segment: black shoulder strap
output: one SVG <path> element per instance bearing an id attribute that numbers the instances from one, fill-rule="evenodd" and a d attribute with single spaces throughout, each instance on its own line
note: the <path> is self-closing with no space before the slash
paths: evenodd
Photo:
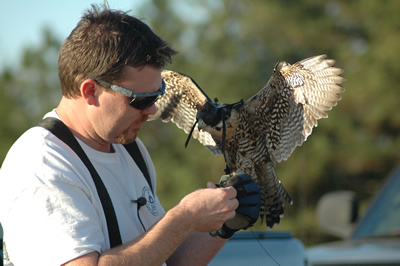
<path id="1" fill-rule="evenodd" d="M 102 204 L 103 210 L 105 214 L 109 236 L 110 244 L 111 248 L 115 247 L 122 244 L 118 223 L 113 205 L 105 186 L 97 172 L 87 156 L 80 145 L 66 125 L 62 121 L 58 119 L 49 117 L 39 122 L 37 126 L 40 126 L 48 130 L 69 146 L 71 147 L 80 158 L 90 172 L 96 187 L 99 196 Z"/>
<path id="2" fill-rule="evenodd" d="M 154 194 L 152 184 L 148 170 L 142 154 L 136 142 L 136 141 L 129 144 L 123 145 L 134 160 L 146 179 L 148 184 L 149 184 L 150 188 Z"/>

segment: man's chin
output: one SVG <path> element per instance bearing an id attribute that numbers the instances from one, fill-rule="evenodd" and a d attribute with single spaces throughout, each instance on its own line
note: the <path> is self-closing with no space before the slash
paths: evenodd
<path id="1" fill-rule="evenodd" d="M 136 133 L 132 135 L 134 136 L 127 136 L 127 134 L 125 133 L 121 134 L 120 136 L 115 139 L 115 142 L 118 144 L 123 144 L 123 145 L 131 143 L 135 141 L 137 137 L 137 132 L 134 132 Z"/>

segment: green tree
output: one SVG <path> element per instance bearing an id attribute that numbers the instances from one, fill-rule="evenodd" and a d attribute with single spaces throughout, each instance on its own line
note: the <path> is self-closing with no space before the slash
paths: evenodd
<path id="1" fill-rule="evenodd" d="M 153 1 L 147 2 L 132 14 L 142 18 L 179 52 L 170 68 L 191 75 L 211 98 L 218 97 L 221 102 L 232 102 L 252 96 L 267 82 L 277 61 L 282 60 L 292 63 L 307 57 L 324 53 L 337 60 L 337 65 L 345 70 L 344 76 L 347 80 L 342 101 L 329 113 L 329 118 L 322 120 L 307 141 L 285 162 L 277 165 L 277 171 L 284 185 L 294 200 L 294 206 L 287 206 L 287 216 L 283 218 L 279 230 L 291 230 L 307 244 L 316 243 L 330 238 L 319 231 L 315 221 L 314 210 L 317 201 L 322 194 L 335 189 L 350 189 L 356 191 L 362 200 L 369 199 L 381 185 L 388 171 L 398 163 L 400 158 L 400 113 L 397 109 L 399 95 L 398 90 L 400 66 L 397 51 L 400 24 L 397 13 L 400 7 L 400 2 L 395 0 L 332 1 L 290 0 L 280 1 L 264 0 L 244 1 L 234 0 L 212 1 Z M 2 120 L 0 127 L 0 161 L 4 159 L 7 150 L 21 133 L 38 122 L 47 111 L 55 107 L 61 96 L 57 74 L 57 55 L 60 44 L 49 31 L 44 31 L 42 47 L 29 49 L 25 53 L 21 67 L 16 70 L 7 69 L 0 74 L 0 104 Z M 191 141 L 187 149 L 183 149 L 187 135 L 172 124 L 155 121 L 146 124 L 140 135 L 151 153 L 158 176 L 157 192 L 167 210 L 189 192 L 204 186 L 208 180 L 218 182 L 225 166 L 222 157 L 214 157 L 195 140 Z M 255 229 L 265 229 L 265 225 L 257 225 Z"/>
<path id="2" fill-rule="evenodd" d="M 397 110 L 399 75 L 397 50 L 399 22 L 397 17 L 400 1 L 255 1 L 245 2 L 237 0 L 190 2 L 176 0 L 168 2 L 151 1 L 140 12 L 140 16 L 146 17 L 155 30 L 180 51 L 171 69 L 191 75 L 211 98 L 218 97 L 221 102 L 232 102 L 242 98 L 247 99 L 258 91 L 268 80 L 276 61 L 283 60 L 293 63 L 307 57 L 324 53 L 337 60 L 337 66 L 345 69 L 346 89 L 341 102 L 329 114 L 329 119 L 322 120 L 309 139 L 287 161 L 277 166 L 278 175 L 294 200 L 294 207 L 288 207 L 288 215 L 283 219 L 280 229 L 291 229 L 307 243 L 321 241 L 330 237 L 320 235 L 316 225 L 313 210 L 320 196 L 330 190 L 341 189 L 355 190 L 362 200 L 370 198 L 380 186 L 387 172 L 398 163 L 400 143 L 398 135 L 400 124 L 400 114 Z M 224 166 L 222 160 L 216 163 L 212 155 L 204 154 L 201 146 L 190 145 L 187 150 L 176 144 L 184 143 L 185 135 L 175 130 L 174 125 L 153 124 L 163 132 L 174 132 L 173 141 L 160 142 L 152 149 L 160 179 L 167 178 L 166 182 L 176 184 L 188 179 L 195 180 L 197 186 L 200 180 L 211 179 L 216 182 Z M 175 163 L 180 165 L 179 170 L 167 166 Z M 203 165 L 199 174 L 195 169 L 198 165 Z M 194 189 L 193 185 L 182 190 Z M 157 143 L 158 139 L 152 139 L 151 143 Z M 166 154 L 162 153 L 163 148 L 167 150 Z"/>
<path id="3" fill-rule="evenodd" d="M 33 47 L 26 50 L 23 54 L 22 61 L 18 67 L 7 67 L 0 75 L 0 114 L 2 122 L 0 125 L 0 162 L 2 163 L 12 143 L 26 130 L 37 123 L 47 111 L 55 107 L 61 96 L 61 90 L 59 84 L 57 70 L 57 60 L 60 41 L 55 39 L 49 30 L 44 28 L 42 44 L 40 47 Z"/>

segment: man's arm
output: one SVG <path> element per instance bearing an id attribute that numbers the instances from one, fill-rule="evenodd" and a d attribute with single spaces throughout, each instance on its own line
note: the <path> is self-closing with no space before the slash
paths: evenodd
<path id="1" fill-rule="evenodd" d="M 213 236 L 207 233 L 197 232 L 192 233 L 168 260 L 168 265 L 195 265 L 209 263 L 216 254 L 231 236 L 237 231 L 241 229 L 250 227 L 256 222 L 259 213 L 260 199 L 260 191 L 258 186 L 252 180 L 249 176 L 243 173 L 236 173 L 235 175 L 230 177 L 226 176 L 221 176 L 220 187 L 233 186 L 237 191 L 237 198 L 239 202 L 239 206 L 236 210 L 236 215 L 234 219 L 226 221 L 220 230 L 213 232 Z M 206 185 L 210 188 L 216 188 L 215 184 L 209 183 Z"/>
<path id="2" fill-rule="evenodd" d="M 218 236 L 212 236 L 208 233 L 202 232 L 193 232 L 182 244 L 170 258 L 168 259 L 167 264 L 170 265 L 207 265 L 214 257 L 223 246 L 228 239 L 224 239 Z"/>
<path id="3" fill-rule="evenodd" d="M 217 236 L 215 237 L 210 235 L 209 232 L 194 232 L 189 236 L 185 240 L 174 253 L 167 261 L 168 265 L 196 265 L 200 264 L 204 265 L 209 263 L 212 259 L 223 246 L 227 240 Z M 206 187 L 213 188 L 217 188 L 213 183 L 209 182 Z"/>
<path id="4" fill-rule="evenodd" d="M 213 185 L 209 184 L 207 189 L 200 189 L 188 195 L 177 205 L 166 213 L 162 219 L 157 223 L 147 232 L 140 237 L 132 241 L 106 251 L 101 254 L 94 252 L 75 259 L 65 264 L 66 265 L 160 265 L 171 257 L 171 262 L 178 261 L 183 261 L 188 258 L 186 254 L 198 254 L 204 256 L 196 256 L 197 263 L 206 264 L 215 255 L 225 242 L 224 240 L 216 238 L 211 240 L 209 248 L 201 251 L 204 246 L 203 244 L 212 238 L 206 235 L 211 231 L 218 230 L 226 220 L 231 219 L 235 216 L 235 210 L 238 206 L 238 202 L 236 198 L 236 190 L 232 187 L 216 189 Z M 185 240 L 187 241 L 172 258 L 171 256 Z M 195 243 L 198 236 L 200 241 Z M 199 246 L 201 246 L 200 251 L 197 251 Z M 204 232 L 203 234 L 197 232 Z"/>

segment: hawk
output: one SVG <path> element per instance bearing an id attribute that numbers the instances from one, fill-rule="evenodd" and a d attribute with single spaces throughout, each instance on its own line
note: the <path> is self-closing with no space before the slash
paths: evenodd
<path id="1" fill-rule="evenodd" d="M 212 101 L 196 83 L 193 79 L 186 75 L 165 69 L 161 74 L 166 84 L 166 92 L 156 103 L 158 110 L 149 120 L 159 118 L 165 122 L 172 121 L 189 135 L 186 146 L 191 136 L 197 139 L 214 154 L 222 154 L 225 159 L 226 167 L 225 171 L 227 175 L 232 175 L 236 172 L 241 172 L 250 176 L 259 186 L 261 193 L 261 204 L 259 216 L 262 224 L 264 218 L 268 229 L 279 223 L 285 212 L 284 203 L 292 204 L 292 200 L 279 179 L 275 171 L 275 163 L 287 160 L 297 146 L 302 145 L 317 125 L 319 119 L 327 117 L 326 111 L 332 109 L 341 98 L 341 94 L 345 90 L 340 84 L 346 80 L 341 76 L 343 70 L 334 66 L 335 60 L 327 59 L 325 54 L 302 60 L 292 65 L 283 61 L 277 63 L 269 80 L 265 86 L 253 96 L 246 101 L 241 101 L 231 104 L 218 103 L 218 100 Z"/>

